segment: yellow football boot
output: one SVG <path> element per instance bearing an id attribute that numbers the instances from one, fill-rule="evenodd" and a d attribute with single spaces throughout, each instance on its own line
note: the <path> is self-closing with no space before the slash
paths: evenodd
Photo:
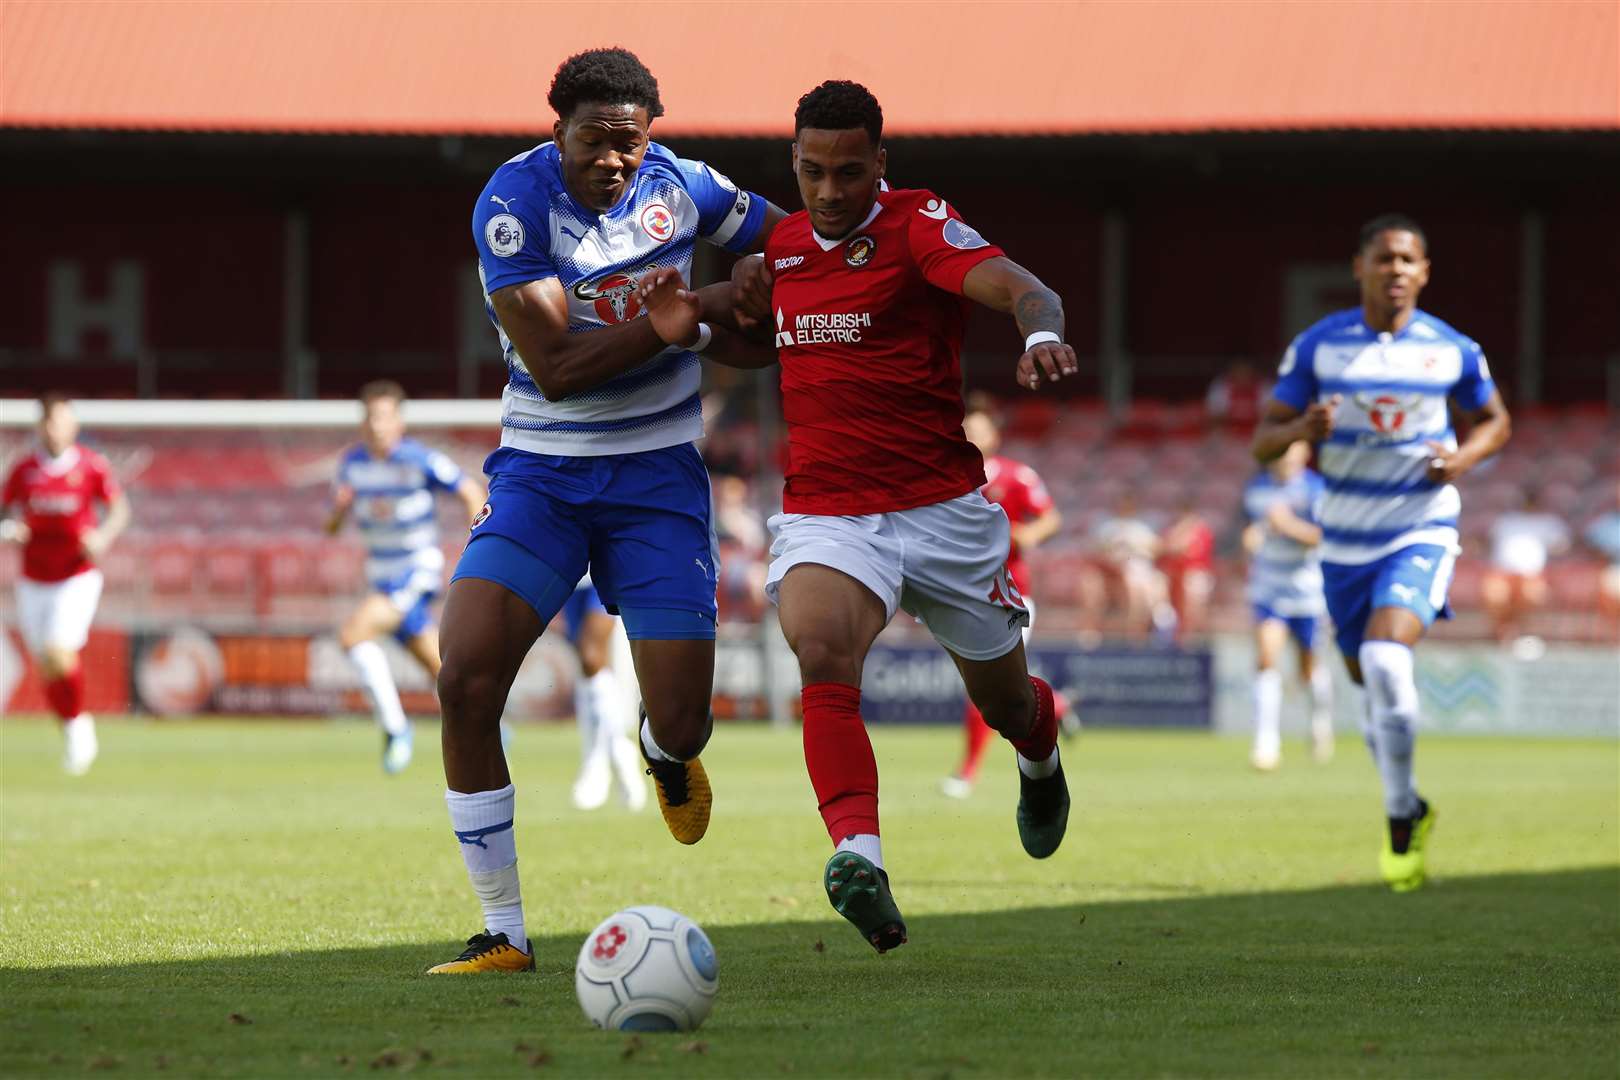
<path id="1" fill-rule="evenodd" d="M 1384 846 L 1379 859 L 1380 872 L 1384 880 L 1394 892 L 1404 893 L 1416 890 L 1426 882 L 1426 846 L 1437 816 L 1435 810 L 1426 802 L 1420 804 L 1420 815 L 1414 819 L 1407 852 L 1396 853 L 1386 832 Z"/>
<path id="2" fill-rule="evenodd" d="M 466 949 L 454 960 L 428 968 L 427 974 L 470 974 L 486 972 L 531 972 L 535 970 L 532 941 L 526 941 L 527 953 L 515 948 L 504 933 L 491 935 L 486 932 L 475 935 L 468 940 Z"/>
<path id="3" fill-rule="evenodd" d="M 646 773 L 654 778 L 660 810 L 671 835 L 681 844 L 692 845 L 702 839 L 708 827 L 712 804 L 712 794 L 708 779 L 700 758 L 695 757 L 688 761 L 656 760 L 650 757 L 638 733 L 635 740 L 647 765 Z M 648 723 L 644 704 L 640 711 L 641 725 Z M 711 712 L 708 722 L 712 732 L 713 717 Z"/>

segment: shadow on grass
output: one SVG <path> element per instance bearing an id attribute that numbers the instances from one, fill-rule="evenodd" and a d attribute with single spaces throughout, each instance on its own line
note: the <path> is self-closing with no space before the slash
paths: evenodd
<path id="1" fill-rule="evenodd" d="M 252 1076 L 366 1071 L 455 1071 L 473 1074 L 816 1076 L 857 1067 L 863 1076 L 1284 1075 L 1613 1075 L 1620 1036 L 1620 866 L 1545 873 L 1450 879 L 1408 897 L 1362 885 L 1282 893 L 1169 898 L 916 918 L 907 947 L 879 958 L 839 919 L 708 927 L 721 960 L 721 996 L 709 1025 L 696 1036 L 632 1037 L 589 1030 L 574 1003 L 571 972 L 579 936 L 537 939 L 538 976 L 429 979 L 420 972 L 459 950 L 458 942 L 163 963 L 0 970 L 0 1073 L 24 1076 L 85 1069 Z"/>

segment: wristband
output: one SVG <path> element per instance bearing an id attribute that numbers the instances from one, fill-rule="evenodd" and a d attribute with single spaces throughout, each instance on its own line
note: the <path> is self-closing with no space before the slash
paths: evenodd
<path id="1" fill-rule="evenodd" d="M 1048 330 L 1042 330 L 1031 333 L 1025 340 L 1025 348 L 1026 352 L 1039 344 L 1048 342 L 1061 343 L 1062 339 L 1060 335 Z"/>
<path id="2" fill-rule="evenodd" d="M 698 337 L 695 343 L 687 347 L 687 350 L 693 353 L 701 353 L 710 345 L 712 338 L 712 328 L 707 322 L 698 322 Z"/>

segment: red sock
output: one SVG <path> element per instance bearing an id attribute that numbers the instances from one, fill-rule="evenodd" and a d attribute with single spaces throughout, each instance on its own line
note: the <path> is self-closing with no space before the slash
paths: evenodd
<path id="1" fill-rule="evenodd" d="M 48 702 L 61 720 L 66 721 L 77 717 L 83 710 L 84 688 L 83 665 L 76 665 L 71 672 L 57 679 L 44 683 L 44 693 Z"/>
<path id="2" fill-rule="evenodd" d="M 860 692 L 857 687 L 835 683 L 819 683 L 806 686 L 802 692 L 804 750 L 807 767 L 829 835 L 835 844 L 847 836 L 879 833 L 878 812 L 878 774 L 874 755 L 860 712 Z"/>
<path id="3" fill-rule="evenodd" d="M 969 701 L 966 705 L 963 720 L 966 739 L 966 753 L 957 775 L 962 779 L 972 781 L 979 770 L 987 745 L 996 733 L 985 722 L 979 710 Z"/>
<path id="4" fill-rule="evenodd" d="M 1036 700 L 1036 718 L 1029 735 L 1022 739 L 1008 739 L 1014 747 L 1025 759 L 1036 762 L 1045 761 L 1055 749 L 1058 732 L 1057 716 L 1053 691 L 1049 684 L 1037 677 L 1030 676 Z"/>

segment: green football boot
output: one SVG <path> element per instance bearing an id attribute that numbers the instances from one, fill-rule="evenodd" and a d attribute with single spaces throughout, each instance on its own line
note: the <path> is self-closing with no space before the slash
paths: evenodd
<path id="1" fill-rule="evenodd" d="M 833 854 L 824 871 L 824 886 L 832 907 L 856 927 L 864 938 L 881 954 L 906 943 L 907 938 L 905 924 L 891 893 L 886 872 L 855 852 L 845 851 Z"/>
<path id="2" fill-rule="evenodd" d="M 1379 859 L 1380 875 L 1394 892 L 1403 893 L 1419 889 L 1426 881 L 1426 848 L 1437 817 L 1436 811 L 1427 803 L 1420 800 L 1420 813 L 1412 821 L 1409 841 L 1405 852 L 1397 853 L 1387 832 Z"/>

